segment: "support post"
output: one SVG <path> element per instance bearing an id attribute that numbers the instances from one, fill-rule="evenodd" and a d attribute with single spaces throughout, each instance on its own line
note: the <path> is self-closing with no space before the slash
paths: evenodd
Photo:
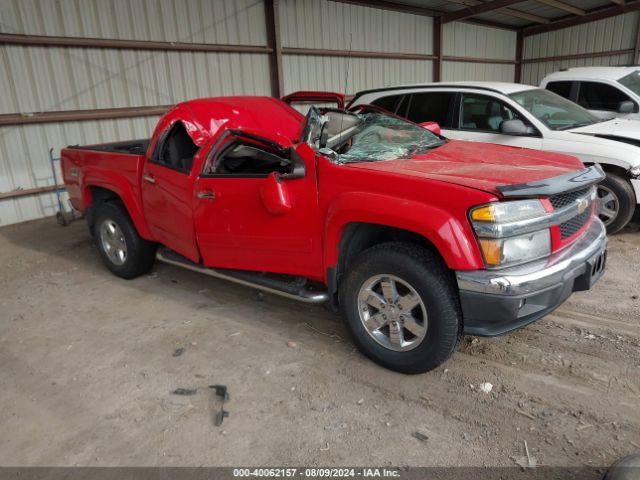
<path id="1" fill-rule="evenodd" d="M 279 0 L 264 0 L 267 41 L 268 46 L 271 50 L 270 57 L 270 66 L 271 88 L 273 97 L 281 98 L 284 94 L 283 74 L 282 65 L 282 49 L 280 35 Z"/>
<path id="2" fill-rule="evenodd" d="M 632 61 L 632 64 L 636 65 L 640 65 L 640 22 L 638 22 L 638 26 L 636 36 L 636 40 L 634 49 L 634 53 Z"/>
<path id="3" fill-rule="evenodd" d="M 522 30 L 518 30 L 516 40 L 516 60 L 514 76 L 514 83 L 522 83 L 522 67 L 524 43 L 523 41 L 524 35 Z"/>
<path id="4" fill-rule="evenodd" d="M 434 17 L 433 22 L 433 53 L 434 57 L 433 64 L 433 81 L 438 82 L 442 81 L 442 63 L 443 59 L 442 50 L 442 40 L 443 36 L 442 29 L 442 21 L 441 17 Z"/>

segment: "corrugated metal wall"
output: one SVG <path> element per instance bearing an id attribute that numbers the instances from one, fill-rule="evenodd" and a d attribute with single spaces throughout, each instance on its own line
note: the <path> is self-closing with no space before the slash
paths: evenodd
<path id="1" fill-rule="evenodd" d="M 433 18 L 322 0 L 283 0 L 280 5 L 281 39 L 283 47 L 354 51 L 373 51 L 401 53 L 433 54 Z M 284 89 L 286 93 L 302 89 L 325 89 L 354 92 L 362 89 L 404 83 L 428 82 L 432 77 L 432 60 L 406 60 L 332 57 L 285 55 L 283 59 Z M 347 79 L 347 63 L 350 68 Z"/>
<path id="2" fill-rule="evenodd" d="M 633 12 L 557 31 L 533 35 L 525 38 L 523 59 L 540 58 L 631 49 L 635 47 L 636 36 L 640 25 L 640 12 Z M 633 59 L 633 53 L 621 55 L 605 55 L 592 58 L 559 60 L 547 62 L 527 63 L 523 64 L 523 83 L 537 85 L 548 74 L 563 68 L 583 66 L 603 66 L 626 65 L 640 62 L 640 59 Z"/>
<path id="3" fill-rule="evenodd" d="M 3 0 L 0 4 L 0 17 L 2 21 L 2 31 L 8 33 L 77 37 L 207 43 L 265 45 L 266 32 L 264 18 L 264 9 L 261 0 L 62 0 Z"/>
<path id="4" fill-rule="evenodd" d="M 433 18 L 321 0 L 282 0 L 281 5 L 282 47 L 313 48 L 333 50 L 376 51 L 402 53 L 433 54 Z M 405 60 L 352 58 L 349 62 L 345 58 L 284 55 L 285 92 L 308 88 L 324 88 L 342 91 L 353 92 L 363 89 L 398 84 L 428 82 L 432 80 L 433 62 L 429 60 Z M 513 61 L 515 57 L 516 32 L 462 23 L 446 24 L 443 31 L 443 54 L 447 56 L 488 58 Z M 480 80 L 513 81 L 515 65 L 444 61 L 443 66 L 443 80 Z M 345 80 L 347 62 L 349 65 L 349 79 Z"/>
<path id="5" fill-rule="evenodd" d="M 516 32 L 463 23 L 453 23 L 444 25 L 443 36 L 443 52 L 444 56 L 467 57 L 474 57 L 513 61 L 516 57 Z M 442 75 L 443 81 L 472 80 L 513 82 L 515 71 L 514 65 L 444 61 Z"/>
<path id="6" fill-rule="evenodd" d="M 268 54 L 206 53 L 121 49 L 21 46 L 2 44 L 0 50 L 0 114 L 164 105 L 195 97 L 235 94 L 271 94 Z M 260 0 L 1 0 L 0 5 L 0 33 L 150 41 L 231 44 L 263 46 L 267 44 L 264 3 Z M 324 0 L 279 0 L 282 47 L 422 54 L 433 54 L 433 18 Z M 25 125 L 0 127 L 0 193 L 53 185 L 48 156 L 49 147 L 57 154 L 67 144 L 87 144 L 149 136 L 158 117 Z M 388 85 L 432 81 L 433 61 L 422 59 L 353 58 L 284 54 L 283 59 L 284 92 L 302 89 L 328 89 L 352 93 L 361 89 Z M 510 60 L 515 58 L 515 33 L 467 24 L 451 24 L 444 28 L 444 54 L 457 57 L 476 56 Z M 57 209 L 52 193 L 0 201 L 0 226 L 54 214 Z M 513 79 L 513 65 L 455 62 L 443 62 L 443 80 L 509 80 Z"/>
<path id="7" fill-rule="evenodd" d="M 393 85 L 412 83 L 424 83 L 432 80 L 432 62 L 420 60 L 374 59 L 355 58 L 285 55 L 283 59 L 284 81 L 285 93 L 303 89 L 324 89 L 342 92 L 346 91 L 352 93 L 363 89 Z"/>
<path id="8" fill-rule="evenodd" d="M 281 39 L 283 47 L 320 48 L 339 50 L 397 52 L 432 54 L 432 18 L 404 13 L 324 0 L 280 0 Z"/>
<path id="9" fill-rule="evenodd" d="M 34 112 L 121 107 L 164 105 L 195 97 L 236 94 L 271 94 L 268 58 L 266 54 L 209 53 L 1 45 L 0 52 L 0 113 Z M 85 0 L 81 1 L 3 0 L 0 4 L 0 31 L 8 33 L 126 39 L 156 41 L 260 45 L 266 45 L 264 7 L 261 0 L 135 0 Z M 48 148 L 54 148 L 57 155 L 61 147 L 77 143 L 86 144 L 149 136 L 158 117 L 0 127 L 0 192 L 51 185 L 53 181 L 48 159 Z M 0 226 L 53 214 L 57 211 L 52 193 L 0 201 Z"/>

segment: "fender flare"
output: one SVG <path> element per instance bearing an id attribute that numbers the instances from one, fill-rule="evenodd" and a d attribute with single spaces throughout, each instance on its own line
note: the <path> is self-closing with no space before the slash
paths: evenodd
<path id="1" fill-rule="evenodd" d="M 83 180 L 84 187 L 83 194 L 83 201 L 85 208 L 89 208 L 92 204 L 91 187 L 99 187 L 113 192 L 120 198 L 132 221 L 140 236 L 149 241 L 156 241 L 150 231 L 142 210 L 142 206 L 138 198 L 130 184 L 123 178 L 106 170 L 102 170 L 99 172 L 94 172 L 87 174 Z"/>
<path id="2" fill-rule="evenodd" d="M 460 222 L 449 212 L 435 206 L 386 195 L 354 192 L 341 195 L 328 209 L 325 226 L 324 261 L 325 268 L 335 267 L 338 262 L 340 240 L 346 226 L 352 223 L 364 223 L 381 225 L 405 230 L 418 234 L 432 243 L 450 269 L 481 269 L 485 266 L 470 226 Z"/>

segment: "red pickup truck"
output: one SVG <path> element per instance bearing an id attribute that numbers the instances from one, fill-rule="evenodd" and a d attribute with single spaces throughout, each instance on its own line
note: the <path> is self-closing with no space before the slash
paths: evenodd
<path id="1" fill-rule="evenodd" d="M 151 139 L 62 149 L 63 176 L 74 206 L 84 212 L 104 263 L 116 275 L 130 279 L 150 271 L 154 259 L 306 302 L 327 302 L 340 310 L 356 345 L 374 361 L 400 372 L 417 373 L 435 368 L 451 355 L 463 334 L 498 335 L 534 322 L 560 305 L 573 291 L 589 289 L 604 271 L 607 239 L 603 225 L 594 215 L 594 185 L 605 177 L 597 165 L 586 169 L 575 157 L 479 143 L 450 141 L 418 125 L 383 112 L 362 108 L 359 113 L 312 107 L 306 117 L 278 99 L 263 97 L 229 97 L 194 100 L 179 104 L 161 118 Z"/>

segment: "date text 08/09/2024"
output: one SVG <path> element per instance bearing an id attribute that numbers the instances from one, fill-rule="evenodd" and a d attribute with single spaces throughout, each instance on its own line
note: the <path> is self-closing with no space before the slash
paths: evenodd
<path id="1" fill-rule="evenodd" d="M 389 478 L 396 478 L 400 477 L 400 471 L 396 469 L 382 468 L 306 468 L 302 469 L 294 468 L 258 468 L 250 469 L 233 469 L 233 477 L 243 477 L 276 478 L 281 477 L 290 478 L 294 477 L 317 478 L 334 478 L 347 477 L 380 478 L 384 477 Z"/>

